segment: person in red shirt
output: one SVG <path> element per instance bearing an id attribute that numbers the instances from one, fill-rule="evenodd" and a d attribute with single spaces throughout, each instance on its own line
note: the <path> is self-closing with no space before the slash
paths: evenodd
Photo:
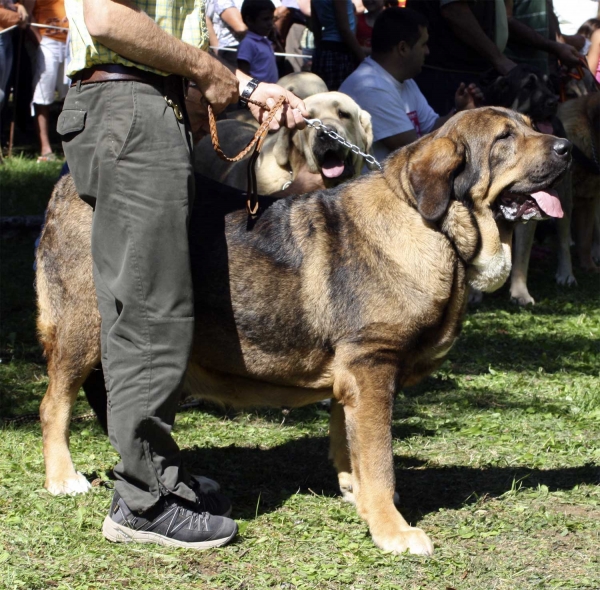
<path id="1" fill-rule="evenodd" d="M 385 0 L 363 0 L 362 4 L 365 7 L 366 11 L 357 15 L 357 20 L 356 37 L 361 47 L 370 49 L 373 26 L 376 18 L 385 8 Z"/>

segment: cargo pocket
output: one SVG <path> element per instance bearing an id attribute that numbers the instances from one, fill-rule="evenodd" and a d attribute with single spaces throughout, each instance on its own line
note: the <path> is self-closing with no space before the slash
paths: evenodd
<path id="1" fill-rule="evenodd" d="M 62 137 L 64 141 L 68 141 L 70 137 L 84 129 L 87 111 L 81 110 L 74 110 L 68 109 L 62 111 L 58 117 L 57 126 L 57 131 Z"/>

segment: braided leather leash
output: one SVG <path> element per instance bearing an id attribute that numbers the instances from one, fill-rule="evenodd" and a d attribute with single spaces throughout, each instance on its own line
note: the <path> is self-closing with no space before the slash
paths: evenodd
<path id="1" fill-rule="evenodd" d="M 211 140 L 215 151 L 221 159 L 230 162 L 236 162 L 244 158 L 254 147 L 254 150 L 248 162 L 247 183 L 247 191 L 248 195 L 246 205 L 247 211 L 249 216 L 254 219 L 258 215 L 259 207 L 257 187 L 255 171 L 255 165 L 260 153 L 262 146 L 267 135 L 270 124 L 276 115 L 278 111 L 286 101 L 286 96 L 281 96 L 272 108 L 251 99 L 247 99 L 248 102 L 267 110 L 268 114 L 265 118 L 252 139 L 249 143 L 240 153 L 233 157 L 227 156 L 220 146 L 217 131 L 216 119 L 213 112 L 212 107 L 208 104 L 208 114 Z"/>

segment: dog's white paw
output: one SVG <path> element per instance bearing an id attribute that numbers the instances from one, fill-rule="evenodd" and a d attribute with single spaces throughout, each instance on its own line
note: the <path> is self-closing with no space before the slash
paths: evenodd
<path id="1" fill-rule="evenodd" d="M 556 281 L 558 285 L 567 286 L 577 286 L 577 281 L 575 277 L 574 277 L 572 273 L 566 273 L 556 272 Z"/>
<path id="2" fill-rule="evenodd" d="M 200 489 L 201 493 L 215 493 L 220 491 L 220 485 L 215 481 L 209 478 L 203 476 L 197 475 L 191 475 L 191 478 L 198 482 Z"/>
<path id="3" fill-rule="evenodd" d="M 516 303 L 521 306 L 531 305 L 535 305 L 535 300 L 529 293 L 526 289 L 524 290 L 511 290 L 511 301 Z"/>
<path id="4" fill-rule="evenodd" d="M 373 539 L 377 546 L 386 551 L 390 551 L 396 554 L 401 554 L 407 551 L 412 554 L 431 556 L 434 551 L 433 544 L 423 530 L 412 526 L 410 529 L 401 531 L 392 537 L 382 537 L 378 538 L 374 536 Z"/>
<path id="5" fill-rule="evenodd" d="M 78 471 L 74 477 L 67 478 L 60 480 L 47 480 L 45 486 L 48 492 L 53 495 L 74 495 L 86 493 L 90 490 L 92 486 L 84 476 Z"/>

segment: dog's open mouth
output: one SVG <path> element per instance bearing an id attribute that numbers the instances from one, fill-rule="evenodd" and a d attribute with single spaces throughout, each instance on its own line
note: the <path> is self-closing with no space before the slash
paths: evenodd
<path id="1" fill-rule="evenodd" d="M 553 135 L 554 131 L 553 126 L 551 120 L 543 120 L 539 121 L 535 121 L 534 126 L 540 133 Z"/>
<path id="2" fill-rule="evenodd" d="M 323 176 L 332 179 L 343 179 L 351 177 L 354 175 L 354 167 L 351 161 L 350 153 L 344 161 L 339 154 L 332 150 L 325 151 L 321 165 L 321 169 Z"/>
<path id="3" fill-rule="evenodd" d="M 564 214 L 556 191 L 552 189 L 548 189 L 543 191 L 539 191 L 530 195 L 505 191 L 500 196 L 496 201 L 494 205 L 495 215 L 496 219 L 502 218 L 508 221 L 516 221 L 541 220 L 549 217 L 562 218 Z"/>

